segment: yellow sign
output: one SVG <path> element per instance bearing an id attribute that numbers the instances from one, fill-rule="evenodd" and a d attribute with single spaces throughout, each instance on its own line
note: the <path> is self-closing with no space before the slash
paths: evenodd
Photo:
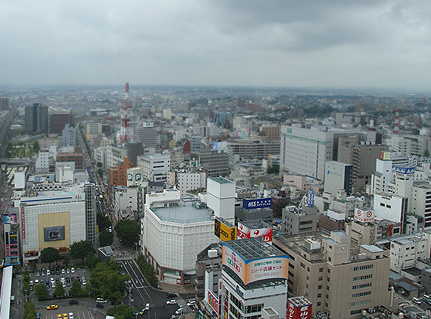
<path id="1" fill-rule="evenodd" d="M 236 240 L 237 236 L 237 228 L 236 226 L 232 227 L 226 226 L 223 222 L 216 218 L 215 221 L 215 235 L 221 239 L 223 241 Z"/>

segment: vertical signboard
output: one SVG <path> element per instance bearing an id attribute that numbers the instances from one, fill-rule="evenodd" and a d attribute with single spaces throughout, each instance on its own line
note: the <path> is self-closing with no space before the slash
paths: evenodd
<path id="1" fill-rule="evenodd" d="M 26 228 L 25 221 L 25 211 L 24 207 L 21 207 L 21 222 L 22 236 L 22 240 L 25 241 L 26 239 L 26 230 L 25 226 Z"/>
<path id="2" fill-rule="evenodd" d="M 310 301 L 304 297 L 301 296 L 299 297 L 288 298 L 287 313 L 287 318 L 290 319 L 311 319 L 312 309 L 312 305 Z"/>
<path id="3" fill-rule="evenodd" d="M 218 314 L 219 314 L 219 300 L 214 294 L 212 291 L 208 290 L 208 302 L 212 309 Z"/>
<path id="4" fill-rule="evenodd" d="M 308 190 L 307 203 L 307 204 L 309 207 L 313 207 L 314 205 L 314 191 L 312 190 Z"/>
<path id="5" fill-rule="evenodd" d="M 236 240 L 237 238 L 237 228 L 236 226 L 230 227 L 223 223 L 220 219 L 216 218 L 215 221 L 214 231 L 216 236 L 220 238 L 223 241 Z"/>

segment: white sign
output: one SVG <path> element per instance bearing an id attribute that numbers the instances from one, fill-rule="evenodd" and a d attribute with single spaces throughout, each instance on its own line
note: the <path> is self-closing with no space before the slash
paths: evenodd
<path id="1" fill-rule="evenodd" d="M 356 209 L 355 212 L 354 219 L 359 221 L 362 222 L 374 222 L 374 211 L 372 210 L 366 210 Z"/>

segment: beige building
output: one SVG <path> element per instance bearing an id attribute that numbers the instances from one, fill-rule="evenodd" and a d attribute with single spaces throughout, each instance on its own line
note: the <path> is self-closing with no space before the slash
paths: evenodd
<path id="1" fill-rule="evenodd" d="M 298 296 L 303 295 L 313 303 L 313 316 L 319 311 L 329 313 L 332 318 L 360 318 L 362 310 L 380 306 L 390 307 L 390 294 L 388 290 L 389 276 L 389 258 L 385 255 L 383 250 L 373 245 L 364 245 L 358 246 L 350 244 L 350 238 L 344 231 L 334 231 L 327 236 L 320 232 L 304 235 L 282 237 L 278 236 L 273 238 L 273 245 L 289 254 L 289 269 L 288 290 L 291 295 Z"/>

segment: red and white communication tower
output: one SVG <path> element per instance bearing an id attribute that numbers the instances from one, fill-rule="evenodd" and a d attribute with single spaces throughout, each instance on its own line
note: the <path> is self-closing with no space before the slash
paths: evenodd
<path id="1" fill-rule="evenodd" d="M 395 123 L 394 130 L 393 129 L 393 134 L 398 134 L 400 133 L 399 124 L 400 124 L 399 119 L 399 108 L 396 109 Z"/>
<path id="2" fill-rule="evenodd" d="M 125 95 L 121 108 L 121 124 L 120 133 L 118 137 L 117 142 L 122 144 L 123 145 L 132 140 L 133 130 L 130 117 L 131 116 L 132 102 L 129 98 L 129 83 L 125 83 Z"/>

